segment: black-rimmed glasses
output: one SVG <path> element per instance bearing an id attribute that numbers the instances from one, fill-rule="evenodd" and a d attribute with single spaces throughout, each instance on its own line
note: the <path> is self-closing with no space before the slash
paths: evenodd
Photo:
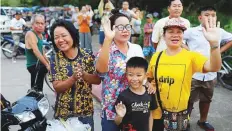
<path id="1" fill-rule="evenodd" d="M 119 31 L 123 31 L 124 29 L 124 27 L 127 31 L 131 31 L 132 27 L 130 24 L 125 25 L 125 26 L 120 24 L 120 25 L 115 26 Z"/>

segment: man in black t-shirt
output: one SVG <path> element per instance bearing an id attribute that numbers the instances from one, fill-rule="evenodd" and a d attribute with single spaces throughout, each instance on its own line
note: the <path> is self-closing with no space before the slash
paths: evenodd
<path id="1" fill-rule="evenodd" d="M 146 72 L 148 67 L 148 63 L 147 62 L 144 58 L 138 57 L 133 57 L 127 62 L 126 69 L 126 76 L 128 80 L 129 86 L 129 88 L 123 91 L 119 96 L 115 104 L 115 108 L 116 112 L 117 115 L 115 119 L 115 123 L 119 126 L 122 131 L 152 131 L 153 122 L 152 113 L 149 111 L 156 109 L 157 107 L 155 96 L 154 94 L 152 95 L 148 94 L 147 90 L 143 84 L 143 82 L 146 78 Z"/>

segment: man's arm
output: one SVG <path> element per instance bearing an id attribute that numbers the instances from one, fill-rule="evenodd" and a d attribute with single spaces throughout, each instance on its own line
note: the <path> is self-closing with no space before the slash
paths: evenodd
<path id="1" fill-rule="evenodd" d="M 45 65 L 47 69 L 51 69 L 49 68 L 50 66 L 48 62 L 41 52 L 39 50 L 37 44 L 37 39 L 35 35 L 35 34 L 30 31 L 28 32 L 27 33 L 25 37 L 25 42 L 28 43 L 28 44 L 31 48 L 33 51 L 33 52 L 38 59 Z"/>
<path id="2" fill-rule="evenodd" d="M 220 48 L 220 52 L 222 53 L 226 51 L 231 48 L 232 48 L 232 41 L 230 41 L 224 45 Z"/>

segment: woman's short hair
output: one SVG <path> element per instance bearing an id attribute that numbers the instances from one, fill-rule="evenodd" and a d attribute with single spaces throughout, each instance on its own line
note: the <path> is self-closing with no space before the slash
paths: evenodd
<path id="1" fill-rule="evenodd" d="M 111 24 L 111 29 L 113 29 L 113 25 L 115 25 L 115 21 L 120 17 L 126 17 L 129 21 L 129 18 L 124 14 L 120 13 L 118 9 L 114 9 L 111 11 L 112 15 L 110 18 L 109 17 Z"/>
<path id="2" fill-rule="evenodd" d="M 56 27 L 64 27 L 70 34 L 73 40 L 73 47 L 79 47 L 79 35 L 75 27 L 71 22 L 64 20 L 58 20 L 55 22 L 54 23 L 51 28 L 51 40 L 54 48 L 57 53 L 59 50 L 56 46 L 55 44 L 54 37 L 54 31 Z"/>

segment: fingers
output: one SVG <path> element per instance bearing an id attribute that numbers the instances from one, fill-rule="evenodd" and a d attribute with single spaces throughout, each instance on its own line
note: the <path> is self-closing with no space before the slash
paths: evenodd
<path id="1" fill-rule="evenodd" d="M 208 17 L 209 24 L 209 28 L 213 28 L 213 18 L 212 17 Z"/>
<path id="2" fill-rule="evenodd" d="M 218 21 L 217 24 L 217 28 L 220 28 L 220 21 Z"/>
<path id="3" fill-rule="evenodd" d="M 204 21 L 206 30 L 210 29 L 209 28 L 209 23 L 208 18 L 205 18 Z"/>
<path id="4" fill-rule="evenodd" d="M 216 17 L 213 17 L 212 20 L 213 24 L 213 28 L 216 28 L 217 24 L 216 26 Z"/>

